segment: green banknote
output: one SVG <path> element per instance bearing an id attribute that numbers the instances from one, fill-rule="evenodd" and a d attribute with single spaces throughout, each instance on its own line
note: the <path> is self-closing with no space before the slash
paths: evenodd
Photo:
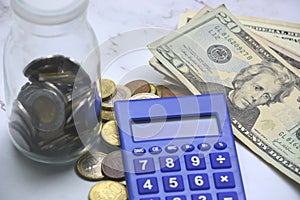
<path id="1" fill-rule="evenodd" d="M 226 93 L 227 100 L 235 136 L 267 162 L 271 164 L 296 182 L 300 183 L 300 98 L 299 69 L 291 65 L 258 39 L 233 16 L 223 5 L 199 18 L 194 19 L 174 32 L 148 45 L 151 52 L 168 73 L 172 73 L 172 78 L 178 80 L 194 94 L 215 93 Z"/>
<path id="2" fill-rule="evenodd" d="M 299 69 L 300 69 L 300 24 L 291 23 L 282 21 L 259 18 L 244 16 L 237 16 L 237 19 L 249 30 L 257 36 L 257 37 L 278 54 L 291 65 Z M 182 27 L 192 20 L 199 18 L 213 10 L 213 9 L 205 5 L 200 11 L 192 10 L 186 10 L 184 13 L 180 14 L 178 28 Z"/>

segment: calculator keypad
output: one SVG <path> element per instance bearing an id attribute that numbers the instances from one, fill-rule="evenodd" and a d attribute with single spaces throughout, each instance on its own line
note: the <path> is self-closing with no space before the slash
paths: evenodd
<path id="1" fill-rule="evenodd" d="M 229 171 L 232 166 L 229 153 L 223 150 L 227 148 L 226 142 L 218 142 L 213 145 L 213 148 L 219 151 L 214 151 L 204 158 L 204 154 L 199 153 L 199 149 L 210 149 L 211 145 L 207 143 L 202 143 L 198 145 L 198 152 L 194 145 L 188 144 L 181 145 L 181 149 L 183 153 L 180 157 L 175 154 L 179 149 L 176 145 L 168 145 L 164 150 L 167 154 L 160 155 L 163 150 L 160 146 L 154 146 L 148 149 L 149 153 L 153 155 L 152 157 L 144 157 L 139 154 L 141 150 L 145 154 L 142 150 L 138 149 L 132 153 L 137 156 L 133 161 L 136 175 L 150 174 L 154 174 L 149 177 L 138 178 L 137 181 L 138 192 L 142 195 L 153 194 L 157 194 L 161 190 L 167 194 L 171 193 L 165 197 L 165 200 L 184 200 L 188 199 L 197 200 L 210 200 L 214 199 L 212 195 L 209 191 L 212 187 L 221 191 L 216 194 L 218 200 L 238 200 L 237 192 L 222 192 L 222 189 L 234 189 L 236 186 L 233 172 Z M 161 180 L 163 186 L 160 188 L 158 183 L 159 181 L 155 174 L 158 167 L 162 173 Z M 185 187 L 197 193 L 194 194 L 180 194 L 180 192 L 184 191 Z M 142 198 L 139 200 L 161 200 L 161 197 Z M 179 175 L 183 167 L 188 172 L 191 172 L 186 175 Z M 207 168 L 217 169 L 217 171 L 213 171 L 211 175 L 206 172 Z M 188 185 L 185 185 L 184 179 L 187 179 Z M 183 162 L 179 161 L 183 158 Z M 180 165 L 184 163 L 184 167 Z M 170 172 L 178 172 L 176 173 L 168 173 Z M 208 178 L 212 175 L 212 179 Z M 175 195 L 177 191 L 179 194 Z"/>

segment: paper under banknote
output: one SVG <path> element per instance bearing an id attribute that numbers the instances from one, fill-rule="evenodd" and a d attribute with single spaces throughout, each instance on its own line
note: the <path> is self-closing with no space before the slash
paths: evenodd
<path id="1" fill-rule="evenodd" d="M 186 25 L 167 36 L 150 44 L 148 47 L 153 54 L 166 69 L 170 73 L 194 94 L 224 92 L 227 96 L 228 104 L 235 135 L 252 150 L 292 179 L 300 184 L 300 111 L 299 70 L 289 64 L 266 45 L 262 43 L 243 26 L 225 7 L 221 6 L 199 18 L 192 20 Z M 281 77 L 275 81 L 275 77 Z"/>

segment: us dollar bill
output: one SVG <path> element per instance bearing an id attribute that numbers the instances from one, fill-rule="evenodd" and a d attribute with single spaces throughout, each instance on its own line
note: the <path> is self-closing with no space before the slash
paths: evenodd
<path id="1" fill-rule="evenodd" d="M 191 21 L 176 31 L 148 45 L 148 47 L 161 66 L 166 67 L 166 72 L 171 73 L 174 80 L 178 80 L 194 94 L 215 93 L 226 93 L 232 123 L 235 136 L 239 139 L 253 151 L 293 180 L 300 184 L 300 98 L 299 69 L 291 65 L 255 36 L 236 19 L 224 6 L 220 7 L 198 18 Z"/>
<path id="2" fill-rule="evenodd" d="M 239 21 L 248 29 L 258 37 L 266 44 L 278 53 L 284 56 L 281 56 L 287 59 L 291 65 L 296 63 L 299 67 L 300 59 L 300 24 L 293 23 L 282 21 L 251 17 L 247 16 L 236 16 Z M 192 20 L 201 17 L 205 14 L 213 10 L 210 6 L 204 6 L 200 11 L 192 10 L 187 10 L 179 16 L 178 28 L 183 26 Z"/>
<path id="3" fill-rule="evenodd" d="M 265 19 L 250 17 L 243 16 L 239 16 L 238 18 L 241 23 L 246 27 L 256 34 L 264 38 L 265 38 L 274 44 L 287 50 L 292 53 L 297 55 L 300 56 L 300 24 L 293 23 L 274 20 Z"/>

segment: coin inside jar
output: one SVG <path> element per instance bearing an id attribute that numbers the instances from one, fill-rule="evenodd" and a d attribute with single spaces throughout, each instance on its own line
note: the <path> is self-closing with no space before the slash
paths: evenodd
<path id="1" fill-rule="evenodd" d="M 9 124 L 9 129 L 11 133 L 11 135 L 20 147 L 26 149 L 28 151 L 32 150 L 31 149 L 31 147 L 30 143 L 24 135 L 26 134 L 22 134 L 25 130 L 20 127 L 20 124 L 17 123 L 17 121 L 11 121 Z"/>
<path id="2" fill-rule="evenodd" d="M 96 142 L 99 137 L 98 131 L 100 124 L 96 115 L 100 112 L 100 108 L 95 106 L 95 84 L 93 84 L 88 73 L 73 59 L 62 55 L 53 55 L 35 59 L 24 68 L 23 73 L 29 80 L 22 87 L 13 106 L 11 118 L 12 123 L 11 128 L 14 135 L 14 141 L 20 145 L 22 149 L 38 156 L 37 160 L 42 160 L 48 157 L 55 162 L 64 163 L 67 157 L 78 157 L 85 152 Z"/>
<path id="3" fill-rule="evenodd" d="M 80 65 L 72 59 L 70 58 L 65 57 L 61 55 L 52 55 L 42 58 L 36 59 L 31 62 L 25 67 L 23 71 L 24 75 L 30 79 L 38 80 L 38 75 L 41 73 L 61 73 L 65 71 L 77 71 L 80 67 Z"/>
<path id="4" fill-rule="evenodd" d="M 30 106 L 30 113 L 32 116 L 34 126 L 38 129 L 43 131 L 48 132 L 55 130 L 62 126 L 65 120 L 65 105 L 63 101 L 57 95 L 57 94 L 52 91 L 45 89 L 38 89 L 40 90 L 36 90 L 33 94 L 29 96 L 28 101 L 27 101 Z"/>

